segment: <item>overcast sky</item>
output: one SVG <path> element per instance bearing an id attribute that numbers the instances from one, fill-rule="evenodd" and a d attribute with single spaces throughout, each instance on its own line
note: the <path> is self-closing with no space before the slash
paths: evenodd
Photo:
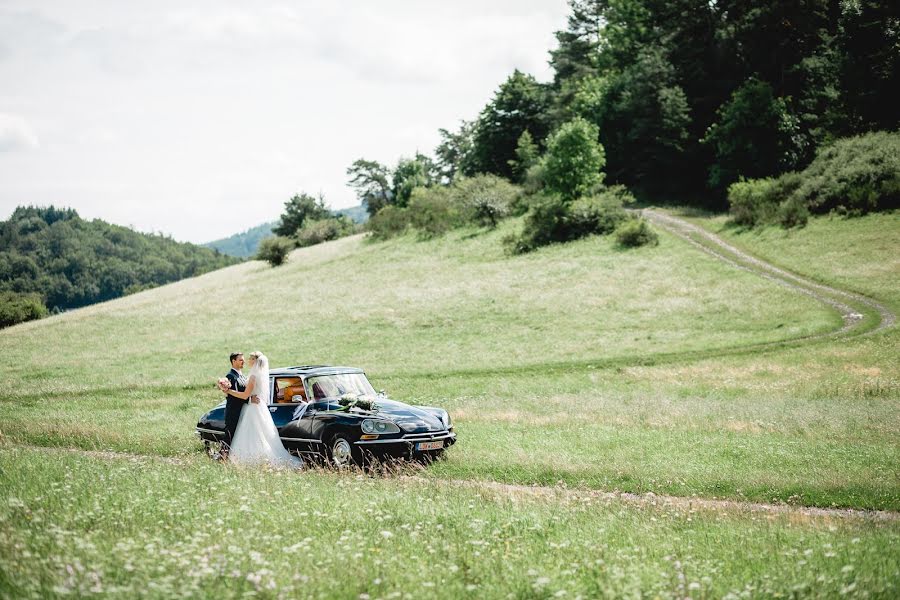
<path id="1" fill-rule="evenodd" d="M 392 164 L 402 155 L 432 151 L 439 141 L 438 128 L 455 129 L 460 119 L 473 119 L 514 67 L 549 81 L 548 50 L 554 46 L 553 32 L 565 27 L 566 0 L 424 0 L 244 2 L 9 0 L 0 0 L 0 220 L 6 220 L 18 204 L 69 205 L 86 218 L 98 218 L 144 231 L 161 231 L 183 241 L 207 242 L 279 217 L 285 201 L 296 192 L 322 193 L 334 209 L 358 204 L 346 183 L 346 168 L 360 156 Z"/>

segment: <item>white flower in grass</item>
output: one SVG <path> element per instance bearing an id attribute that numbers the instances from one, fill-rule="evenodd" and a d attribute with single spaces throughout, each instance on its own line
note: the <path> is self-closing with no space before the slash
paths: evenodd
<path id="1" fill-rule="evenodd" d="M 391 531 L 383 530 L 380 533 L 383 538 L 388 539 L 392 537 L 394 535 Z"/>
<path id="2" fill-rule="evenodd" d="M 471 584 L 467 584 L 466 587 L 465 586 L 466 591 L 471 592 L 477 589 L 479 587 L 475 584 Z"/>

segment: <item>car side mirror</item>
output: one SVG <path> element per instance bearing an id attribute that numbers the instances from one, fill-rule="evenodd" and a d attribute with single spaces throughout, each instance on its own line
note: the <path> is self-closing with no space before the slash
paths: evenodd
<path id="1" fill-rule="evenodd" d="M 378 391 L 378 395 L 384 397 L 386 396 L 386 391 L 383 389 L 382 389 Z"/>

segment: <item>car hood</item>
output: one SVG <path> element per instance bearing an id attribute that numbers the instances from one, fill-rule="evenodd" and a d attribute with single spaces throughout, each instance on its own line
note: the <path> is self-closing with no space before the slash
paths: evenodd
<path id="1" fill-rule="evenodd" d="M 376 414 L 379 417 L 385 418 L 396 423 L 407 433 L 420 433 L 438 431 L 446 429 L 440 418 L 433 412 L 397 401 L 386 399 L 377 399 L 379 409 Z"/>

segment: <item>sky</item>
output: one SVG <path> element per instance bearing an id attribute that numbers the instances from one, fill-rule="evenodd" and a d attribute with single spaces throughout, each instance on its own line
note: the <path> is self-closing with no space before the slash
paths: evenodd
<path id="1" fill-rule="evenodd" d="M 208 242 L 278 218 L 287 200 L 297 192 L 322 193 L 332 209 L 359 204 L 347 183 L 346 168 L 359 157 L 394 165 L 399 157 L 432 152 L 440 140 L 438 128 L 455 129 L 461 119 L 472 120 L 516 67 L 545 82 L 552 78 L 548 51 L 555 46 L 554 32 L 565 27 L 567 0 L 378 0 L 209 2 L 184 1 L 0 0 L 0 220 L 6 220 L 17 205 L 70 206 L 86 219 L 98 218 L 146 232 L 161 232 L 181 241 Z"/>

